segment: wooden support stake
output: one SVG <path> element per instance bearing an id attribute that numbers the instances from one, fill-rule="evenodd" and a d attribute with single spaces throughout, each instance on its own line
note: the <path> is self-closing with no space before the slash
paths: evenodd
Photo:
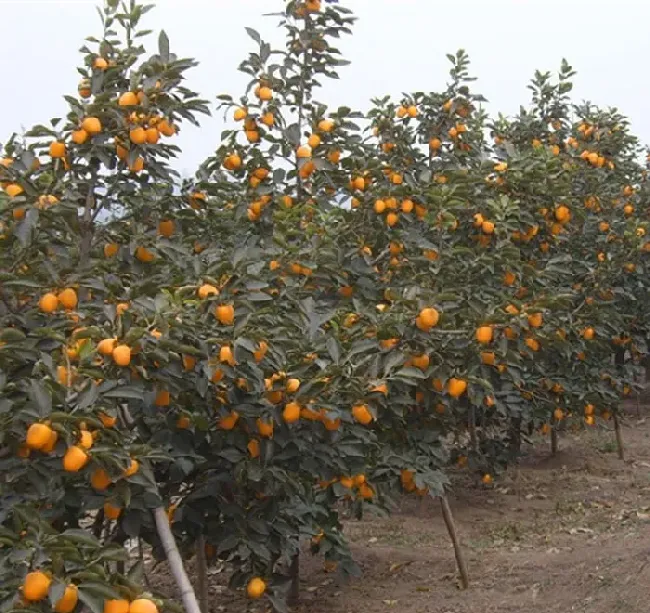
<path id="1" fill-rule="evenodd" d="M 454 551 L 462 588 L 466 590 L 469 586 L 469 578 L 466 565 L 459 540 L 457 534 L 451 509 L 448 502 L 447 496 L 443 493 L 440 499 L 442 514 L 453 545 Z"/>
<path id="2" fill-rule="evenodd" d="M 181 596 L 185 613 L 201 613 L 201 611 L 194 590 L 185 570 L 183 562 L 170 527 L 168 516 L 164 507 L 159 507 L 153 510 L 158 535 L 161 541 L 162 546 L 169 564 L 170 570 Z"/>
<path id="3" fill-rule="evenodd" d="M 625 460 L 624 446 L 622 436 L 619 419 L 617 413 L 613 412 L 613 417 L 616 439 L 617 443 L 618 455 L 619 459 Z"/>

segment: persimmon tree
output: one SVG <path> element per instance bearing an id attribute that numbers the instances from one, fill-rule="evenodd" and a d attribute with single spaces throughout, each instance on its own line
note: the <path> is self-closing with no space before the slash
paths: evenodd
<path id="1" fill-rule="evenodd" d="M 276 16 L 287 37 L 284 49 L 272 49 L 259 32 L 247 29 L 255 48 L 238 68 L 250 78 L 244 94 L 217 96 L 228 125 L 211 155 L 191 179 L 181 180 L 172 167 L 175 133 L 210 108 L 183 80 L 195 62 L 175 56 L 161 32 L 156 55 L 146 56 L 140 22 L 149 5 L 105 0 L 102 38 L 87 40 L 78 93 L 67 97 L 68 115 L 8 140 L 0 168 L 0 280 L 0 416 L 2 483 L 0 596 L 3 608 L 74 610 L 82 603 L 97 613 L 154 613 L 165 599 L 142 588 L 142 561 L 130 559 L 124 544 L 135 537 L 171 562 L 187 611 L 198 608 L 181 559 L 196 555 L 200 602 L 206 610 L 206 564 L 223 560 L 232 567 L 231 585 L 282 610 L 297 595 L 298 557 L 305 543 L 345 574 L 357 573 L 345 538 L 342 517 L 373 507 L 386 511 L 399 494 L 440 497 L 454 543 L 456 539 L 445 492 L 456 469 L 466 469 L 486 486 L 519 455 L 522 439 L 538 431 L 556 436 L 568 423 L 594 425 L 598 416 L 614 418 L 617 432 L 621 401 L 634 388 L 634 375 L 647 351 L 647 186 L 638 143 L 619 111 L 570 103 L 572 68 L 564 61 L 556 79 L 539 71 L 531 82 L 532 104 L 515 117 L 490 120 L 474 87 L 465 51 L 450 55 L 450 78 L 442 90 L 376 98 L 367 112 L 319 103 L 319 87 L 345 64 L 335 40 L 350 33 L 355 17 L 341 3 L 290 0 Z M 467 576 L 457 547 L 463 584 Z"/>

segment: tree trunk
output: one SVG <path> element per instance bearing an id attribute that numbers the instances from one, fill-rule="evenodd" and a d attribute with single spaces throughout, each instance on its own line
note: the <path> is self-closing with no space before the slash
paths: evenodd
<path id="1" fill-rule="evenodd" d="M 476 416 L 475 409 L 474 405 L 470 403 L 468 407 L 468 429 L 469 431 L 472 450 L 476 453 L 478 452 L 478 444 L 476 430 Z"/>
<path id="2" fill-rule="evenodd" d="M 180 593 L 184 608 L 186 613 L 201 613 L 194 590 L 184 568 L 183 562 L 179 552 L 169 524 L 169 520 L 166 512 L 163 507 L 158 507 L 153 511 L 158 535 L 161 541 L 162 546 L 169 564 L 170 570 Z"/>
<path id="3" fill-rule="evenodd" d="M 509 442 L 510 452 L 513 456 L 518 457 L 521 451 L 521 416 L 511 418 Z"/>
<path id="4" fill-rule="evenodd" d="M 558 438 L 556 425 L 555 422 L 552 426 L 551 431 L 551 451 L 552 455 L 556 455 L 558 451 Z"/>
<path id="5" fill-rule="evenodd" d="M 440 498 L 440 500 L 443 518 L 451 539 L 454 551 L 462 588 L 466 590 L 469 586 L 469 578 L 466 565 L 459 540 L 457 534 L 453 517 L 452 512 L 445 493 Z"/>
<path id="6" fill-rule="evenodd" d="M 196 562 L 197 566 L 197 579 L 199 599 L 199 603 L 202 613 L 208 613 L 209 609 L 209 599 L 207 577 L 207 565 L 205 547 L 205 537 L 201 534 L 197 540 Z"/>
<path id="7" fill-rule="evenodd" d="M 291 581 L 291 583 L 288 595 L 288 601 L 290 605 L 296 605 L 299 600 L 299 596 L 300 584 L 299 579 L 300 557 L 299 551 L 297 551 L 292 558 L 289 570 L 289 574 Z"/>

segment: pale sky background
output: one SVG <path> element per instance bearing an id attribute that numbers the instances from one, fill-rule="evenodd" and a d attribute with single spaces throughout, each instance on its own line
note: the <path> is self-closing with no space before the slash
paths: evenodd
<path id="1" fill-rule="evenodd" d="M 469 53 L 477 89 L 488 98 L 488 111 L 515 114 L 521 104 L 528 105 L 529 93 L 526 87 L 535 69 L 556 71 L 565 56 L 579 74 L 575 77 L 574 100 L 588 99 L 602 106 L 616 106 L 631 119 L 633 129 L 643 142 L 650 142 L 650 116 L 647 102 L 650 91 L 650 70 L 646 69 L 650 51 L 650 4 L 644 0 L 468 0 L 342 0 L 359 18 L 352 37 L 344 38 L 339 46 L 353 65 L 340 69 L 340 81 L 328 81 L 317 98 L 333 106 L 344 104 L 357 109 L 367 109 L 371 97 L 390 93 L 396 96 L 405 91 L 438 91 L 444 87 L 449 67 L 445 54 L 464 47 Z M 61 94 L 75 92 L 79 78 L 76 69 L 81 57 L 78 51 L 86 35 L 102 35 L 95 0 L 0 0 L 1 39 L 0 68 L 2 91 L 0 102 L 0 143 L 13 132 L 59 115 L 67 109 Z M 143 26 L 156 30 L 165 29 L 171 41 L 171 50 L 182 57 L 195 57 L 201 64 L 188 73 L 188 85 L 213 103 L 218 92 L 240 96 L 246 79 L 235 68 L 254 44 L 243 31 L 246 25 L 256 28 L 271 44 L 283 42 L 275 18 L 261 15 L 281 9 L 284 0 L 158 0 L 154 9 L 143 18 Z M 204 119 L 201 130 L 186 125 L 176 142 L 185 150 L 176 168 L 188 175 L 215 149 L 223 123 L 218 114 Z M 151 37 L 147 49 L 156 51 L 156 39 Z"/>

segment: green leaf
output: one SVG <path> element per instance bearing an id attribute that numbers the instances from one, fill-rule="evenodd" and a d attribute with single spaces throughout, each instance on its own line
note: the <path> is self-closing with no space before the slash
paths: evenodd
<path id="1" fill-rule="evenodd" d="M 168 37 L 163 29 L 161 30 L 159 37 L 159 54 L 162 62 L 165 64 L 169 63 L 170 58 L 169 41 Z"/>
<path id="2" fill-rule="evenodd" d="M 34 379 L 30 379 L 29 384 L 28 395 L 30 399 L 37 407 L 41 417 L 45 417 L 50 415 L 52 411 L 52 398 L 49 390 L 42 381 Z"/>

